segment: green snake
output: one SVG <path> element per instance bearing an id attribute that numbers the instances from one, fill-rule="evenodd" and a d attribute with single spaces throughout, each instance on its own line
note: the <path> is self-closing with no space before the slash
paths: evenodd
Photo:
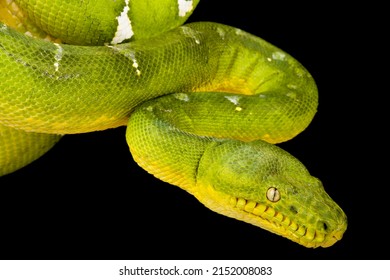
<path id="1" fill-rule="evenodd" d="M 127 125 L 126 138 L 133 158 L 145 170 L 164 181 L 184 189 L 213 211 L 257 226 L 308 247 L 329 247 L 342 238 L 347 226 L 347 218 L 343 211 L 329 196 L 318 179 L 312 176 L 298 160 L 274 144 L 291 139 L 307 127 L 316 113 L 318 102 L 317 88 L 313 78 L 301 64 L 285 52 L 265 41 L 237 28 L 210 22 L 197 22 L 183 25 L 200 0 L 92 0 L 86 1 L 0 0 L 0 51 L 0 175 L 11 173 L 30 163 L 46 152 L 65 134 L 84 133 Z"/>

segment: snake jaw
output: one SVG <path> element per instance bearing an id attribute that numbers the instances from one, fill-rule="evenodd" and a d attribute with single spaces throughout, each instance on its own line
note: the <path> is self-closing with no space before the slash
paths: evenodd
<path id="1" fill-rule="evenodd" d="M 341 239 L 343 232 L 327 233 L 317 230 L 313 228 L 298 224 L 294 219 L 282 214 L 281 212 L 276 211 L 273 207 L 258 203 L 252 212 L 248 211 L 247 207 L 242 208 L 236 206 L 238 211 L 244 211 L 243 215 L 249 215 L 250 223 L 268 230 L 276 234 L 280 235 L 309 248 L 324 247 L 328 247 L 332 245 L 336 242 Z M 237 200 L 243 200 L 242 198 Z M 247 203 L 251 203 L 249 200 Z"/>
<path id="2" fill-rule="evenodd" d="M 193 193 L 197 199 L 207 207 L 216 212 L 254 225 L 291 240 L 308 248 L 314 248 L 321 247 L 325 248 L 333 245 L 342 238 L 346 228 L 346 224 L 345 219 L 341 221 L 338 227 L 329 232 L 324 226 L 320 229 L 299 223 L 293 216 L 289 216 L 277 210 L 270 204 L 259 203 L 254 201 L 236 197 L 216 191 L 211 185 L 201 187 L 202 191 Z"/>

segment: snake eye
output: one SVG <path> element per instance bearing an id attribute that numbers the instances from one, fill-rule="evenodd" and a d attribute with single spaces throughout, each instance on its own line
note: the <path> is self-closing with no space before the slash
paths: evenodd
<path id="1" fill-rule="evenodd" d="M 272 202 L 276 202 L 280 200 L 281 196 L 280 197 L 280 192 L 274 187 L 270 187 L 267 191 L 266 196 L 268 200 Z"/>

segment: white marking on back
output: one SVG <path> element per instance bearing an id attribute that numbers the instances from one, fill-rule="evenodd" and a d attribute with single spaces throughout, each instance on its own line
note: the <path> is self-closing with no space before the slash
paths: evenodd
<path id="1" fill-rule="evenodd" d="M 196 36 L 198 35 L 197 31 L 194 30 L 189 27 L 185 26 L 181 26 L 182 31 L 183 29 L 183 34 L 187 37 L 189 37 L 193 39 L 194 39 L 196 44 L 200 44 L 200 41 L 198 37 Z"/>
<path id="2" fill-rule="evenodd" d="M 299 87 L 297 85 L 293 84 L 287 84 L 287 88 L 292 89 L 296 89 Z"/>
<path id="3" fill-rule="evenodd" d="M 138 68 L 139 66 L 135 56 L 135 53 L 134 52 L 130 52 L 128 56 L 133 62 L 132 66 L 136 69 L 136 75 L 139 76 L 141 75 L 141 71 Z"/>
<path id="4" fill-rule="evenodd" d="M 239 101 L 241 98 L 241 97 L 237 95 L 233 95 L 231 96 L 224 96 L 224 97 L 235 105 L 237 105 L 235 106 L 239 105 Z"/>
<path id="5" fill-rule="evenodd" d="M 218 27 L 217 30 L 217 32 L 223 41 L 225 38 L 225 32 L 222 28 Z"/>
<path id="6" fill-rule="evenodd" d="M 120 46 L 116 46 L 106 45 L 108 48 L 112 49 L 116 52 L 120 53 L 120 54 L 125 56 L 125 57 L 130 59 L 133 63 L 132 62 L 132 67 L 135 68 L 136 73 L 137 77 L 141 75 L 141 71 L 139 69 L 139 65 L 135 55 L 135 53 L 133 50 L 123 51 L 123 50 Z"/>
<path id="7" fill-rule="evenodd" d="M 132 27 L 131 22 L 128 16 L 128 13 L 130 9 L 129 6 L 129 0 L 125 0 L 125 5 L 123 10 L 120 15 L 116 18 L 118 22 L 117 29 L 113 39 L 112 38 L 111 44 L 117 44 L 122 42 L 127 39 L 130 39 L 134 34 Z"/>
<path id="8" fill-rule="evenodd" d="M 286 95 L 287 96 L 293 99 L 297 99 L 297 93 L 295 92 L 290 91 L 292 92 L 287 92 Z"/>
<path id="9" fill-rule="evenodd" d="M 179 14 L 180 17 L 184 17 L 187 13 L 192 11 L 193 9 L 193 1 L 191 0 L 178 0 L 178 4 Z"/>
<path id="10" fill-rule="evenodd" d="M 63 49 L 61 45 L 57 43 L 54 43 L 54 44 L 57 48 L 55 52 L 54 58 L 55 60 L 54 65 L 53 63 L 56 73 L 59 69 L 59 64 L 62 59 L 63 55 Z"/>
<path id="11" fill-rule="evenodd" d="M 239 36 L 242 36 L 244 33 L 244 31 L 238 28 L 235 28 L 235 34 Z"/>
<path id="12" fill-rule="evenodd" d="M 286 58 L 286 54 L 282 52 L 278 51 L 272 53 L 272 58 L 276 60 L 282 60 L 282 61 Z"/>
<path id="13" fill-rule="evenodd" d="M 177 93 L 173 95 L 175 96 L 174 97 L 179 100 L 186 102 L 188 102 L 190 100 L 188 95 L 184 93 Z"/>

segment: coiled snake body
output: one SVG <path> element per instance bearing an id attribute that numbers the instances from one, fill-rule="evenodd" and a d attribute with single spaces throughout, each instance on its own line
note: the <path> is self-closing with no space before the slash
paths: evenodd
<path id="1" fill-rule="evenodd" d="M 235 28 L 215 23 L 204 22 L 181 25 L 194 9 L 198 1 L 134 1 L 39 1 L 1 1 L 0 12 L 3 23 L 0 29 L 0 176 L 12 172 L 26 165 L 50 149 L 63 134 L 84 133 L 127 125 L 126 138 L 135 161 L 146 170 L 162 180 L 185 189 L 206 206 L 219 213 L 253 224 L 290 239 L 307 247 L 329 247 L 341 238 L 347 226 L 346 216 L 339 206 L 327 195 L 320 181 L 312 176 L 300 162 L 289 154 L 272 144 L 288 140 L 304 130 L 313 118 L 317 107 L 317 89 L 312 77 L 302 65 L 286 53 L 261 39 Z"/>

